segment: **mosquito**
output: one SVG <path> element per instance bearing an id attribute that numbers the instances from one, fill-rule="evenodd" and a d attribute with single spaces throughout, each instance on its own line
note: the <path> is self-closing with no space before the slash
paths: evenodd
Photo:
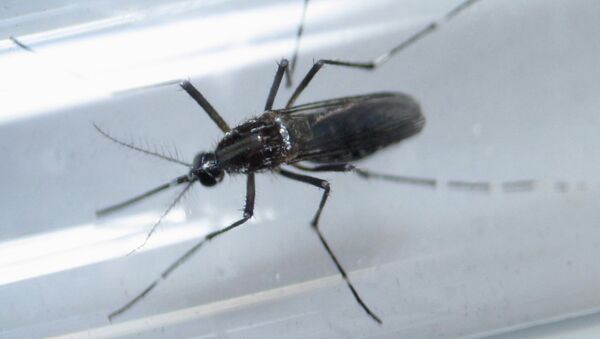
<path id="1" fill-rule="evenodd" d="M 173 209 L 192 186 L 197 183 L 207 187 L 214 186 L 221 182 L 226 175 L 246 175 L 246 188 L 245 203 L 242 217 L 228 226 L 208 234 L 165 269 L 160 276 L 130 301 L 109 315 L 110 320 L 131 308 L 188 259 L 206 243 L 244 224 L 253 216 L 255 197 L 255 174 L 269 171 L 286 178 L 313 186 L 323 191 L 317 210 L 310 224 L 358 304 L 376 322 L 382 325 L 382 320 L 365 303 L 321 231 L 320 218 L 330 193 L 330 183 L 305 172 L 352 172 L 365 179 L 371 178 L 416 185 L 435 186 L 437 181 L 431 179 L 382 174 L 357 167 L 352 164 L 382 149 L 418 134 L 425 125 L 425 118 L 417 101 L 407 94 L 392 92 L 383 92 L 338 98 L 299 105 L 295 105 L 296 101 L 324 65 L 373 70 L 384 64 L 393 56 L 435 31 L 440 25 L 450 21 L 479 0 L 466 0 L 450 10 L 439 20 L 433 21 L 390 50 L 371 61 L 361 62 L 321 59 L 314 63 L 293 92 L 284 108 L 274 110 L 273 105 L 284 75 L 290 85 L 298 53 L 299 45 L 309 0 L 305 0 L 300 24 L 296 36 L 296 45 L 291 63 L 284 58 L 279 62 L 262 114 L 233 128 L 227 123 L 210 103 L 190 81 L 181 81 L 180 86 L 208 115 L 224 134 L 214 150 L 198 153 L 190 164 L 173 157 L 149 150 L 118 140 L 94 124 L 100 134 L 121 146 L 185 166 L 188 172 L 160 186 L 120 203 L 98 210 L 96 215 L 103 216 L 129 206 L 157 193 L 176 187 L 183 187 L 177 196 L 152 226 L 145 239 L 143 246 L 166 215 Z M 456 186 L 479 189 L 486 183 L 455 182 Z M 295 171 L 283 167 L 293 167 Z"/>

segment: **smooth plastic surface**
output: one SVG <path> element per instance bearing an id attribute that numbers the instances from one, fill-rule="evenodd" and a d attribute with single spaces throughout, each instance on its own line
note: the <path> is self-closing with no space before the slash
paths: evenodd
<path id="1" fill-rule="evenodd" d="M 362 296 L 385 323 L 378 327 L 358 306 L 308 225 L 317 207 L 321 191 L 268 173 L 257 176 L 256 216 L 247 225 L 212 242 L 126 314 L 110 323 L 106 316 L 148 285 L 166 266 L 209 231 L 222 227 L 242 215 L 244 178 L 227 176 L 220 186 L 209 189 L 198 186 L 164 222 L 145 248 L 129 256 L 125 254 L 140 244 L 151 225 L 173 199 L 176 189 L 109 218 L 96 219 L 93 211 L 142 192 L 184 173 L 185 168 L 131 152 L 101 137 L 92 126 L 94 122 L 121 138 L 177 150 L 189 161 L 197 151 L 210 150 L 222 135 L 202 110 L 175 85 L 127 91 L 154 83 L 188 77 L 232 126 L 261 112 L 279 59 L 290 56 L 302 1 L 253 2 L 238 9 L 235 2 L 173 2 L 179 7 L 112 8 L 112 1 L 96 2 L 94 18 L 111 24 L 85 27 L 20 18 L 19 28 L 3 15 L 2 37 L 16 36 L 37 51 L 30 54 L 4 39 L 0 45 L 0 188 L 0 338 L 52 336 L 79 337 L 172 337 L 285 338 L 330 337 L 417 338 L 499 335 L 596 335 L 600 272 L 596 259 L 599 251 L 600 79 L 599 55 L 600 5 L 597 1 L 482 1 L 373 73 L 326 66 L 297 103 L 381 91 L 403 91 L 419 99 L 428 121 L 422 134 L 359 164 L 382 172 L 452 180 L 491 181 L 495 187 L 490 194 L 452 190 L 445 185 L 431 189 L 364 180 L 350 174 L 322 174 L 331 181 L 333 192 L 322 218 L 322 229 Z M 320 57 L 359 60 L 374 58 L 453 6 L 457 2 L 379 1 L 312 1 L 309 9 L 295 81 Z M 504 193 L 502 181 L 536 179 L 535 191 Z M 274 105 L 281 106 L 292 92 L 282 89 Z M 110 19 L 140 13 L 135 20 Z M 580 321 L 564 320 L 585 315 Z"/>

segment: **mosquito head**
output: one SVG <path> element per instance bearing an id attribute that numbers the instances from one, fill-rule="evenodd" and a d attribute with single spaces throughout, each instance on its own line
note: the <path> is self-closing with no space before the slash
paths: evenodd
<path id="1" fill-rule="evenodd" d="M 207 186 L 213 186 L 220 182 L 223 178 L 224 174 L 223 170 L 218 163 L 218 162 L 214 153 L 200 153 L 195 156 L 192 167 L 189 173 L 190 179 L 195 180 L 199 180 L 202 185 Z"/>

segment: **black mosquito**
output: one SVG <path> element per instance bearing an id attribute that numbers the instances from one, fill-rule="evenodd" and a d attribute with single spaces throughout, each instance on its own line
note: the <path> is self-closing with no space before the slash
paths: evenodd
<path id="1" fill-rule="evenodd" d="M 304 0 L 303 16 L 296 38 L 296 48 L 291 63 L 284 59 L 279 64 L 265 104 L 264 113 L 233 128 L 229 126 L 217 111 L 189 81 L 184 81 L 179 84 L 200 106 L 225 134 L 214 151 L 197 153 L 191 165 L 174 157 L 147 150 L 118 140 L 94 125 L 103 136 L 125 147 L 189 167 L 188 173 L 131 199 L 97 211 L 99 217 L 123 208 L 157 193 L 182 184 L 183 189 L 155 223 L 147 235 L 146 240 L 151 236 L 160 222 L 182 198 L 192 185 L 198 182 L 205 186 L 213 186 L 222 181 L 225 173 L 246 175 L 246 197 L 242 218 L 226 227 L 207 235 L 164 270 L 161 275 L 133 299 L 109 315 L 111 319 L 132 307 L 207 242 L 245 223 L 253 216 L 255 196 L 255 173 L 270 171 L 289 179 L 308 184 L 324 190 L 318 208 L 311 222 L 311 226 L 359 305 L 375 322 L 382 324 L 381 320 L 363 301 L 320 229 L 319 221 L 330 192 L 330 182 L 309 175 L 297 173 L 281 166 L 288 165 L 304 172 L 353 172 L 364 178 L 373 178 L 424 186 L 436 186 L 436 180 L 374 173 L 350 164 L 368 156 L 381 149 L 418 134 L 424 126 L 425 120 L 418 104 L 411 96 L 401 93 L 385 92 L 339 98 L 300 105 L 294 105 L 299 96 L 307 87 L 317 72 L 325 65 L 339 66 L 372 70 L 383 64 L 396 54 L 434 31 L 440 24 L 449 21 L 478 0 L 466 0 L 450 11 L 440 20 L 432 22 L 389 51 L 368 62 L 352 62 L 322 59 L 317 61 L 304 77 L 282 109 L 273 109 L 273 103 L 285 73 L 289 84 L 297 56 L 308 0 Z M 480 184 L 459 183 L 477 189 Z M 309 161 L 312 165 L 300 164 Z"/>

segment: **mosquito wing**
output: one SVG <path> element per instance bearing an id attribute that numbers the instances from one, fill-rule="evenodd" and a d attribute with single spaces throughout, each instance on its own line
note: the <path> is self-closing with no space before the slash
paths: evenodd
<path id="1" fill-rule="evenodd" d="M 294 107 L 280 111 L 288 127 L 293 147 L 293 151 L 287 162 L 309 161 L 319 163 L 338 163 L 356 161 L 374 153 L 380 149 L 399 142 L 420 132 L 425 124 L 425 119 L 417 102 L 410 96 L 400 93 L 377 93 L 367 95 L 341 98 L 317 102 Z"/>

